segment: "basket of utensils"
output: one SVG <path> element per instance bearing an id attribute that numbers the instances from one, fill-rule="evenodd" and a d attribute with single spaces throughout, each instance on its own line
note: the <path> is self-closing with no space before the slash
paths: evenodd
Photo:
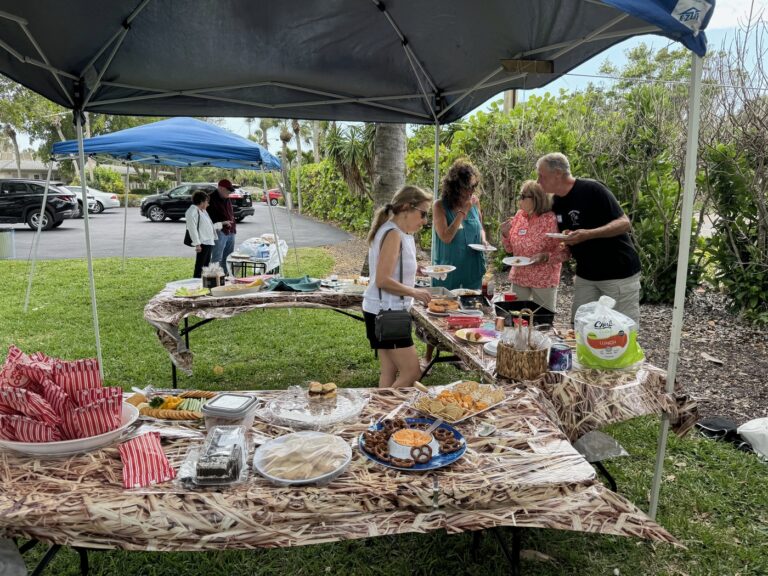
<path id="1" fill-rule="evenodd" d="M 510 328 L 506 328 L 498 343 L 496 367 L 497 374 L 501 377 L 516 380 L 534 380 L 548 371 L 548 358 L 551 342 L 549 336 L 534 329 L 534 312 L 530 309 L 524 309 L 519 312 L 519 317 Z M 525 316 L 529 317 L 527 322 L 523 321 Z"/>

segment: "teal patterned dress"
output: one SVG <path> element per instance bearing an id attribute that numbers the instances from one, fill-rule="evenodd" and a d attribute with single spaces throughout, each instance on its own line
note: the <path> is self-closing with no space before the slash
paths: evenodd
<path id="1" fill-rule="evenodd" d="M 437 265 L 444 264 L 456 266 L 456 270 L 448 274 L 446 280 L 441 281 L 436 279 L 432 280 L 432 286 L 443 286 L 451 290 L 457 288 L 480 289 L 486 267 L 483 253 L 469 248 L 468 244 L 482 244 L 482 224 L 477 206 L 473 205 L 463 222 L 463 228 L 458 230 L 452 241 L 446 245 L 435 232 L 433 236 L 433 264 Z M 452 224 L 456 217 L 455 212 L 447 207 L 445 200 L 441 200 L 446 216 L 448 227 Z"/>

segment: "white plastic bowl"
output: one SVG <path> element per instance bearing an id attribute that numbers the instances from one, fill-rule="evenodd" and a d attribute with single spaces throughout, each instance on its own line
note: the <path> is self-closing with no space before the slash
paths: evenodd
<path id="1" fill-rule="evenodd" d="M 67 456 L 79 453 L 95 450 L 114 443 L 128 427 L 136 421 L 139 415 L 138 408 L 123 401 L 121 426 L 111 431 L 91 437 L 61 441 L 32 443 L 0 440 L 0 446 L 31 456 L 45 456 L 52 457 Z"/>

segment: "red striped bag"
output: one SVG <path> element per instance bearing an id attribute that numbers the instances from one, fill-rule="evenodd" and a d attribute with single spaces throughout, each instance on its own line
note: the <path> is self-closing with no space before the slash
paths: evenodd
<path id="1" fill-rule="evenodd" d="M 55 359 L 52 368 L 52 380 L 58 385 L 62 387 L 65 392 L 72 394 L 77 391 L 92 388 L 99 388 L 103 386 L 99 369 L 98 360 L 94 358 L 71 361 L 66 361 Z"/>
<path id="2" fill-rule="evenodd" d="M 0 410 L 9 409 L 28 416 L 37 418 L 49 425 L 55 426 L 62 420 L 55 412 L 50 404 L 40 395 L 26 389 L 0 385 Z"/>
<path id="3" fill-rule="evenodd" d="M 117 428 L 121 425 L 122 417 L 122 394 L 104 398 L 81 407 L 76 408 L 73 413 L 75 422 L 79 430 L 80 437 L 90 437 L 108 432 Z"/>
<path id="4" fill-rule="evenodd" d="M 174 479 L 177 474 L 170 464 L 162 448 L 159 432 L 148 432 L 119 445 L 118 449 L 120 453 L 123 466 L 123 488 L 137 488 L 165 482 Z"/>
<path id="5" fill-rule="evenodd" d="M 49 425 L 39 420 L 21 415 L 4 415 L 0 417 L 0 438 L 13 441 L 33 443 L 31 442 L 49 442 L 62 440 L 61 436 L 57 428 Z"/>

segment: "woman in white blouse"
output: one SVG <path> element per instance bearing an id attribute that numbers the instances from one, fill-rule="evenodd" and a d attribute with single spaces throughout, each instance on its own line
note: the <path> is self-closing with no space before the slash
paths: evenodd
<path id="1" fill-rule="evenodd" d="M 417 265 L 415 243 L 413 234 L 419 231 L 427 220 L 432 199 L 432 195 L 415 186 L 406 186 L 396 193 L 391 202 L 377 211 L 368 235 L 370 278 L 369 285 L 365 292 L 362 306 L 366 323 L 366 331 L 372 349 L 376 350 L 380 360 L 381 368 L 379 387 L 405 387 L 413 385 L 420 375 L 420 368 L 412 337 L 408 337 L 401 340 L 382 342 L 375 336 L 375 317 L 382 310 L 408 310 L 415 299 L 427 304 L 431 299 L 429 290 L 414 287 Z"/>
<path id="2" fill-rule="evenodd" d="M 185 213 L 186 226 L 196 253 L 194 272 L 193 277 L 200 279 L 203 267 L 209 264 L 213 247 L 216 237 L 215 227 L 206 211 L 209 203 L 208 194 L 202 190 L 197 190 L 192 196 L 192 204 Z"/>

